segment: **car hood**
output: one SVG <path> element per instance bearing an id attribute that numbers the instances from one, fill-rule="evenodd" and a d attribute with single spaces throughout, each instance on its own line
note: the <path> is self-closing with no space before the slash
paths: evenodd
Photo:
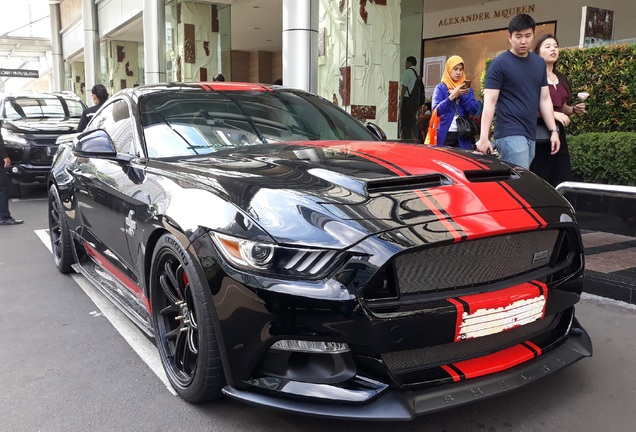
<path id="1" fill-rule="evenodd" d="M 3 126 L 14 132 L 29 133 L 71 133 L 76 131 L 80 118 L 50 118 L 31 118 L 15 120 L 5 120 Z"/>
<path id="2" fill-rule="evenodd" d="M 418 226 L 431 233 L 431 240 L 464 238 L 543 227 L 557 213 L 571 214 L 569 206 L 559 193 L 527 170 L 503 163 L 496 159 L 466 151 L 390 142 L 333 141 L 259 145 L 215 153 L 211 156 L 185 160 L 170 166 L 184 181 L 196 183 L 196 187 L 212 188 L 247 214 L 277 241 L 287 243 L 318 244 L 324 246 L 347 247 L 370 235 L 408 227 Z"/>

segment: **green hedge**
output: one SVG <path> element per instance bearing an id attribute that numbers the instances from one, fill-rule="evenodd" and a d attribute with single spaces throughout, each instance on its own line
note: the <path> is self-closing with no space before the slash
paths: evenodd
<path id="1" fill-rule="evenodd" d="M 582 116 L 572 116 L 572 122 L 568 129 L 568 133 L 572 135 L 589 132 L 614 132 L 623 131 L 627 132 L 636 131 L 636 116 L 634 112 L 636 108 L 636 45 L 610 45 L 579 49 L 563 49 L 560 53 L 557 69 L 566 75 L 571 84 L 574 98 L 571 103 L 576 103 L 576 93 L 584 91 L 591 95 L 587 101 L 587 113 Z"/>
<path id="2" fill-rule="evenodd" d="M 594 132 L 568 136 L 568 145 L 571 158 L 573 173 L 586 182 L 622 185 L 636 186 L 636 132 L 615 132 L 605 133 Z"/>

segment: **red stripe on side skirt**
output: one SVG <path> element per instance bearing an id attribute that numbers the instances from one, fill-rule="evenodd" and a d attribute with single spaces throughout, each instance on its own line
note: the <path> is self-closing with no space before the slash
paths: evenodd
<path id="1" fill-rule="evenodd" d="M 140 287 L 133 281 L 116 267 L 113 265 L 102 255 L 88 243 L 84 242 L 84 246 L 89 255 L 94 259 L 118 280 L 123 285 L 127 288 L 139 298 L 145 306 L 150 313 L 151 311 L 151 306 L 149 300 L 145 295 Z"/>
<path id="2" fill-rule="evenodd" d="M 527 361 L 535 357 L 535 353 L 531 350 L 523 345 L 519 344 L 492 354 L 477 358 L 456 363 L 453 365 L 465 375 L 466 379 L 471 379 L 505 370 Z"/>

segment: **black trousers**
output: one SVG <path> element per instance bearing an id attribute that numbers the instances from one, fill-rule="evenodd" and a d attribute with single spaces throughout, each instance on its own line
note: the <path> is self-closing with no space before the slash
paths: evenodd
<path id="1" fill-rule="evenodd" d="M 403 100 L 401 109 L 400 118 L 400 124 L 402 131 L 401 139 L 418 139 L 417 134 L 415 130 L 416 120 L 416 115 L 418 107 L 416 103 L 411 102 L 409 97 L 405 97 Z"/>
<path id="2" fill-rule="evenodd" d="M 455 147 L 459 147 L 458 134 L 457 132 L 448 132 L 446 136 L 445 141 L 443 144 L 445 146 Z"/>
<path id="3" fill-rule="evenodd" d="M 0 219 L 3 219 L 11 217 L 9 210 L 9 200 L 10 184 L 11 180 L 9 178 L 5 168 L 4 167 L 4 160 L 0 158 Z"/>
<path id="4" fill-rule="evenodd" d="M 559 151 L 554 155 L 550 154 L 551 150 L 551 143 L 548 141 L 536 141 L 535 150 L 535 156 L 530 165 L 530 171 L 538 175 L 554 187 L 563 182 L 572 180 L 572 175 L 571 164 L 566 137 L 563 126 L 559 136 L 561 145 Z"/>

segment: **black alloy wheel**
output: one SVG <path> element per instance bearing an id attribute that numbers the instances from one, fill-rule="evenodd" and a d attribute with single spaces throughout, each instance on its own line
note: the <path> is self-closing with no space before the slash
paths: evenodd
<path id="1" fill-rule="evenodd" d="M 215 331 L 210 308 L 212 303 L 198 279 L 187 252 L 174 236 L 167 234 L 159 239 L 153 255 L 151 271 L 151 303 L 156 342 L 159 350 L 161 360 L 169 380 L 179 395 L 184 399 L 191 402 L 201 402 L 219 398 L 224 382 L 224 378 Z"/>
<path id="2" fill-rule="evenodd" d="M 64 274 L 72 273 L 72 265 L 74 262 L 70 233 L 60 197 L 56 187 L 52 185 L 49 190 L 48 208 L 49 232 L 54 262 L 59 271 Z"/>

